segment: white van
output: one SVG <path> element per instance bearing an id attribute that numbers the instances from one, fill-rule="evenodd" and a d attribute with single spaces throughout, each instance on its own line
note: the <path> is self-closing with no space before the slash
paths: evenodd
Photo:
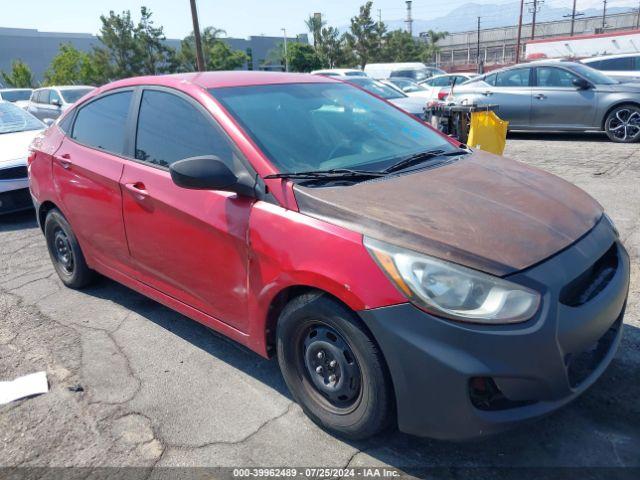
<path id="1" fill-rule="evenodd" d="M 404 62 L 402 63 L 372 63 L 365 65 L 364 70 L 365 73 L 375 79 L 386 79 L 392 77 L 403 77 L 411 79 L 416 82 L 419 82 L 427 79 L 434 75 L 447 73 L 440 69 L 435 67 L 429 67 L 420 62 Z"/>

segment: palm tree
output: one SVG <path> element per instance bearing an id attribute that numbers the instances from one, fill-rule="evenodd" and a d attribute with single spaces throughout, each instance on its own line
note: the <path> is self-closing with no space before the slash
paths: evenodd
<path id="1" fill-rule="evenodd" d="M 305 23 L 309 31 L 313 36 L 313 40 L 314 46 L 317 50 L 322 42 L 321 34 L 322 28 L 327 24 L 322 19 L 321 15 L 314 14 L 309 16 Z"/>

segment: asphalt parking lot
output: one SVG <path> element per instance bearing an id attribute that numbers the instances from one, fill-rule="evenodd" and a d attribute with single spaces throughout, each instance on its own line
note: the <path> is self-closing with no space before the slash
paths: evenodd
<path id="1" fill-rule="evenodd" d="M 0 220 L 0 381 L 46 369 L 51 392 L 0 407 L 0 466 L 337 466 L 394 466 L 410 474 L 426 467 L 640 467 L 640 145 L 616 145 L 597 135 L 513 135 L 509 137 L 506 155 L 547 170 L 579 185 L 602 203 L 618 227 L 632 259 L 632 280 L 622 345 L 608 372 L 583 397 L 550 417 L 499 436 L 463 443 L 440 442 L 391 433 L 366 442 L 348 443 L 328 435 L 309 421 L 289 396 L 275 361 L 268 361 L 211 332 L 196 323 L 110 280 L 103 279 L 95 286 L 79 293 L 62 287 L 50 263 L 43 238 L 31 213 L 9 216 Z M 515 469 L 505 476 L 522 478 Z"/>

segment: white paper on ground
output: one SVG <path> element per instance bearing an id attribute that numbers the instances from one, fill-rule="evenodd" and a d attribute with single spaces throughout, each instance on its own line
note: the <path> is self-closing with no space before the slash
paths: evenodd
<path id="1" fill-rule="evenodd" d="M 8 381 L 0 382 L 0 405 L 8 403 L 18 399 L 33 395 L 40 394 L 48 392 L 48 384 L 45 370 L 40 372 L 39 372 L 19 377 L 12 381 Z"/>

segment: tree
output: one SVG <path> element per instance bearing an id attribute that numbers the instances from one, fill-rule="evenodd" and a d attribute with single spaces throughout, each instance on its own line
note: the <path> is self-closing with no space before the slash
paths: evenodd
<path id="1" fill-rule="evenodd" d="M 141 61 L 140 74 L 153 75 L 166 72 L 175 69 L 176 63 L 176 55 L 174 50 L 166 45 L 166 38 L 163 32 L 163 27 L 155 27 L 152 19 L 151 21 L 152 13 L 145 6 L 141 6 L 141 18 L 134 32 L 134 37 Z"/>
<path id="2" fill-rule="evenodd" d="M 294 42 L 287 45 L 287 58 L 290 71 L 299 72 L 309 72 L 318 69 L 322 67 L 322 61 L 313 47 L 307 43 Z"/>
<path id="3" fill-rule="evenodd" d="M 432 62 L 436 54 L 441 49 L 437 46 L 437 42 L 447 36 L 449 32 L 437 32 L 432 30 L 428 30 L 425 35 L 426 39 L 426 42 L 423 46 L 421 54 L 421 61 L 427 63 Z"/>
<path id="4" fill-rule="evenodd" d="M 226 33 L 224 30 L 209 26 L 204 29 L 202 36 L 203 53 L 205 58 L 205 66 L 207 70 L 232 70 L 242 67 L 248 60 L 246 53 L 240 50 L 234 50 L 220 37 Z M 193 71 L 197 70 L 195 49 L 195 41 L 193 33 L 182 40 L 180 51 L 178 55 L 179 64 L 182 71 Z"/>
<path id="5" fill-rule="evenodd" d="M 382 51 L 382 60 L 386 62 L 416 62 L 421 61 L 422 55 L 424 48 L 423 44 L 413 37 L 409 32 L 401 30 L 395 30 L 386 34 L 384 44 Z"/>
<path id="6" fill-rule="evenodd" d="M 53 59 L 48 69 L 44 75 L 44 80 L 46 85 L 83 84 L 88 84 L 97 83 L 98 77 L 96 70 L 96 63 L 90 54 L 81 51 L 77 49 L 69 43 L 60 45 L 59 53 Z"/>
<path id="7" fill-rule="evenodd" d="M 323 27 L 327 24 L 322 19 L 321 15 L 316 15 L 314 14 L 309 16 L 305 23 L 309 31 L 312 35 L 313 40 L 313 44 L 316 50 L 321 46 L 322 42 L 322 33 Z"/>
<path id="8" fill-rule="evenodd" d="M 108 16 L 101 15 L 100 18 L 102 25 L 98 38 L 102 46 L 96 47 L 97 55 L 107 59 L 109 70 L 108 75 L 112 78 L 121 78 L 139 75 L 141 68 L 141 52 L 136 43 L 136 29 L 132 20 L 130 11 L 123 11 L 122 14 L 117 15 L 111 10 Z"/>
<path id="9" fill-rule="evenodd" d="M 385 32 L 386 28 L 383 22 L 376 22 L 372 19 L 371 14 L 372 2 L 367 0 L 366 4 L 360 7 L 359 15 L 352 17 L 350 27 L 350 31 L 346 33 L 344 37 L 347 45 L 357 55 L 359 63 L 362 69 L 368 62 L 377 60 L 381 56 L 382 39 Z"/>
<path id="10" fill-rule="evenodd" d="M 3 80 L 7 85 L 8 87 L 21 88 L 32 88 L 34 83 L 32 73 L 28 65 L 21 60 L 13 60 L 11 72 L 7 73 L 2 71 L 0 73 Z"/>

